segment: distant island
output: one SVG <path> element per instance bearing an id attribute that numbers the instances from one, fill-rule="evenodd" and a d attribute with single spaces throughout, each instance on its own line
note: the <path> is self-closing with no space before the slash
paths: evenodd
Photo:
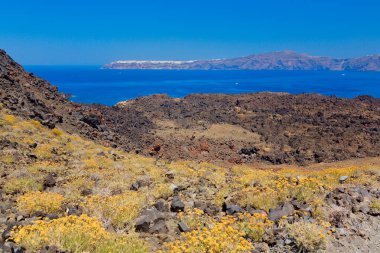
<path id="1" fill-rule="evenodd" d="M 380 55 L 375 55 L 365 56 L 357 58 L 340 59 L 328 57 L 312 56 L 291 51 L 281 51 L 235 58 L 223 59 L 200 60 L 184 61 L 168 61 L 146 60 L 121 60 L 112 62 L 103 66 L 104 69 L 162 69 L 185 70 L 307 70 L 354 71 L 380 71 Z"/>

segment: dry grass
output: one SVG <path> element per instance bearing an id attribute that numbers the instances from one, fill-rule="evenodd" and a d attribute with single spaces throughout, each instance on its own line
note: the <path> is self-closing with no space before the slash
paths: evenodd
<path id="1" fill-rule="evenodd" d="M 150 206 L 161 198 L 167 199 L 173 195 L 172 185 L 183 186 L 190 194 L 182 196 L 185 200 L 192 201 L 200 196 L 221 207 L 226 198 L 244 207 L 251 207 L 268 211 L 291 199 L 307 202 L 312 206 L 313 217 L 321 222 L 325 219 L 321 207 L 324 195 L 332 189 L 340 185 L 339 177 L 343 175 L 350 176 L 345 185 L 353 186 L 364 184 L 379 188 L 379 170 L 374 165 L 326 167 L 307 170 L 303 168 L 284 166 L 284 168 L 273 167 L 262 170 L 252 166 L 235 166 L 231 168 L 220 167 L 213 164 L 187 161 L 167 162 L 132 154 L 102 146 L 74 135 L 70 135 L 59 129 L 47 129 L 34 120 L 24 120 L 0 112 L 0 138 L 15 142 L 19 145 L 20 152 L 14 153 L 10 150 L 6 150 L 1 153 L 10 155 L 1 157 L 0 165 L 7 169 L 7 178 L 0 180 L 4 192 L 14 196 L 17 201 L 19 210 L 27 214 L 39 211 L 49 213 L 60 212 L 63 205 L 79 205 L 90 218 L 83 220 L 61 219 L 57 224 L 46 221 L 38 223 L 29 227 L 19 228 L 14 235 L 21 244 L 35 250 L 43 244 L 55 245 L 72 252 L 86 251 L 91 252 L 145 252 L 148 248 L 140 240 L 129 236 L 133 231 L 133 223 L 143 209 Z M 264 217 L 229 217 L 217 220 L 196 210 L 187 210 L 176 218 L 184 221 L 195 231 L 167 245 L 164 250 L 170 252 L 179 252 L 186 247 L 191 252 L 210 252 L 212 248 L 218 252 L 249 252 L 252 248 L 247 238 L 259 241 L 272 224 Z M 311 251 L 322 247 L 325 243 L 325 238 L 320 238 L 322 233 L 319 225 L 297 223 L 288 227 L 289 232 L 297 242 L 298 247 Z M 214 125 L 195 134 L 200 137 L 206 134 L 210 138 L 257 138 L 244 130 L 228 125 Z M 42 192 L 43 178 L 52 173 L 56 174 L 56 186 L 48 192 Z M 85 234 L 89 232 L 90 225 L 109 239 L 100 244 L 91 245 L 95 239 Z M 55 230 L 67 223 L 73 229 L 77 229 L 78 233 L 71 234 L 67 229 L 59 235 Z M 136 192 L 130 190 L 131 183 L 144 182 L 143 186 Z M 37 156 L 37 160 L 29 160 L 26 154 L 31 153 Z M 379 208 L 379 201 L 374 201 L 371 208 Z M 28 148 L 31 143 L 39 143 L 35 149 Z M 193 130 L 179 134 L 193 136 Z M 108 228 L 117 230 L 121 235 L 107 231 Z M 169 172 L 173 175 L 170 179 L 165 174 Z M 48 239 L 43 236 L 49 232 Z M 310 235 L 320 239 L 309 238 Z M 164 126 L 171 128 L 176 126 Z"/>

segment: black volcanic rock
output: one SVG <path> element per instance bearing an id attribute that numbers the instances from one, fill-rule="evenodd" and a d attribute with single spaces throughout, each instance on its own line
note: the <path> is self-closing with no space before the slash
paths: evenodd
<path id="1" fill-rule="evenodd" d="M 336 59 L 328 57 L 310 56 L 306 54 L 302 54 L 291 51 L 284 51 L 280 52 L 275 52 L 228 59 L 203 60 L 189 61 L 118 61 L 102 66 L 107 69 L 168 69 L 217 70 L 324 70 L 341 71 L 345 70 L 352 71 L 380 71 L 380 56 L 376 55 L 349 59 Z"/>

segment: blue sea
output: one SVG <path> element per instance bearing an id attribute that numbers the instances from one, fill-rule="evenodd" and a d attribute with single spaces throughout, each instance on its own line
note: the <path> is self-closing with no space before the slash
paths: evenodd
<path id="1" fill-rule="evenodd" d="M 47 80 L 58 87 L 61 92 L 71 94 L 73 101 L 85 103 L 98 103 L 108 105 L 113 105 L 121 101 L 147 95 L 165 93 L 172 97 L 182 97 L 195 93 L 218 93 L 233 94 L 268 91 L 275 92 L 287 92 L 295 94 L 306 93 L 318 93 L 326 95 L 334 95 L 344 98 L 350 98 L 360 95 L 368 95 L 380 98 L 380 72 L 343 72 L 321 71 L 225 71 L 171 70 L 104 70 L 97 66 L 25 66 L 26 70 Z"/>

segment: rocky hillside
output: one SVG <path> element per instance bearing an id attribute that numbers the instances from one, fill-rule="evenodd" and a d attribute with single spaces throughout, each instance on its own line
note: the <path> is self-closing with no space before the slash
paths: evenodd
<path id="1" fill-rule="evenodd" d="M 116 107 L 125 108 L 132 108 L 153 121 L 155 141 L 151 151 L 152 154 L 169 159 L 191 159 L 207 161 L 227 161 L 231 163 L 247 163 L 255 161 L 264 161 L 275 164 L 292 163 L 304 164 L 327 161 L 337 161 L 357 157 L 380 156 L 380 100 L 369 97 L 360 97 L 353 99 L 342 99 L 313 94 L 297 95 L 274 93 L 258 93 L 239 95 L 191 95 L 181 99 L 175 99 L 162 95 L 141 98 L 121 103 Z"/>
<path id="2" fill-rule="evenodd" d="M 46 81 L 27 73 L 4 52 L 0 50 L 0 103 L 15 115 L 28 119 L 34 119 L 51 128 L 60 127 L 71 133 L 75 133 L 106 146 L 118 147 L 126 151 L 172 160 L 187 159 L 232 165 L 241 163 L 264 162 L 275 164 L 293 163 L 302 164 L 350 159 L 351 158 L 375 156 L 380 155 L 380 100 L 364 96 L 353 99 L 342 99 L 313 94 L 295 95 L 276 93 L 262 93 L 238 95 L 193 95 L 180 99 L 171 98 L 164 95 L 151 96 L 123 102 L 113 107 L 98 105 L 84 105 L 71 102 L 53 86 Z"/>
<path id="3" fill-rule="evenodd" d="M 360 159 L 354 167 L 344 164 L 330 164 L 318 169 L 290 167 L 263 170 L 256 167 L 239 165 L 228 168 L 212 164 L 189 161 L 169 162 L 141 156 L 102 146 L 66 132 L 59 128 L 50 129 L 35 120 L 24 120 L 11 114 L 9 110 L 2 108 L 0 115 L 0 252 L 35 252 L 54 253 L 71 252 L 176 253 L 187 252 L 191 253 L 314 252 L 379 252 L 380 218 L 379 159 Z"/>
<path id="4" fill-rule="evenodd" d="M 127 101 L 112 107 L 72 103 L 47 82 L 25 71 L 1 50 L 0 53 L 0 252 L 9 253 L 39 252 L 44 253 L 114 252 L 133 253 L 193 253 L 346 252 L 380 252 L 380 173 L 379 146 L 380 100 L 364 96 L 353 99 L 340 99 L 312 94 L 298 95 L 267 93 L 236 95 L 191 95 L 181 100 L 159 95 Z M 325 161 L 345 160 L 339 163 L 325 163 Z M 317 162 L 311 166 L 297 166 Z"/>
<path id="5" fill-rule="evenodd" d="M 88 138 L 95 140 L 107 146 L 114 146 L 121 145 L 125 148 L 130 149 L 139 147 L 139 143 L 145 143 L 143 135 L 149 135 L 147 128 L 150 128 L 150 121 L 132 109 L 124 110 L 102 106 L 90 106 L 74 103 L 68 100 L 66 96 L 58 92 L 57 88 L 44 80 L 24 71 L 24 69 L 7 55 L 5 51 L 0 50 L 0 103 L 11 111 L 15 115 L 25 118 L 37 120 L 47 127 L 52 128 L 59 126 L 71 133 L 77 133 Z"/>
<path id="6" fill-rule="evenodd" d="M 311 56 L 290 51 L 284 51 L 280 52 L 276 52 L 229 59 L 204 60 L 190 61 L 116 61 L 102 66 L 107 69 L 177 69 L 200 70 L 320 70 L 343 71 L 380 71 L 380 56 L 376 55 L 347 59 L 336 59 L 328 57 Z"/>

